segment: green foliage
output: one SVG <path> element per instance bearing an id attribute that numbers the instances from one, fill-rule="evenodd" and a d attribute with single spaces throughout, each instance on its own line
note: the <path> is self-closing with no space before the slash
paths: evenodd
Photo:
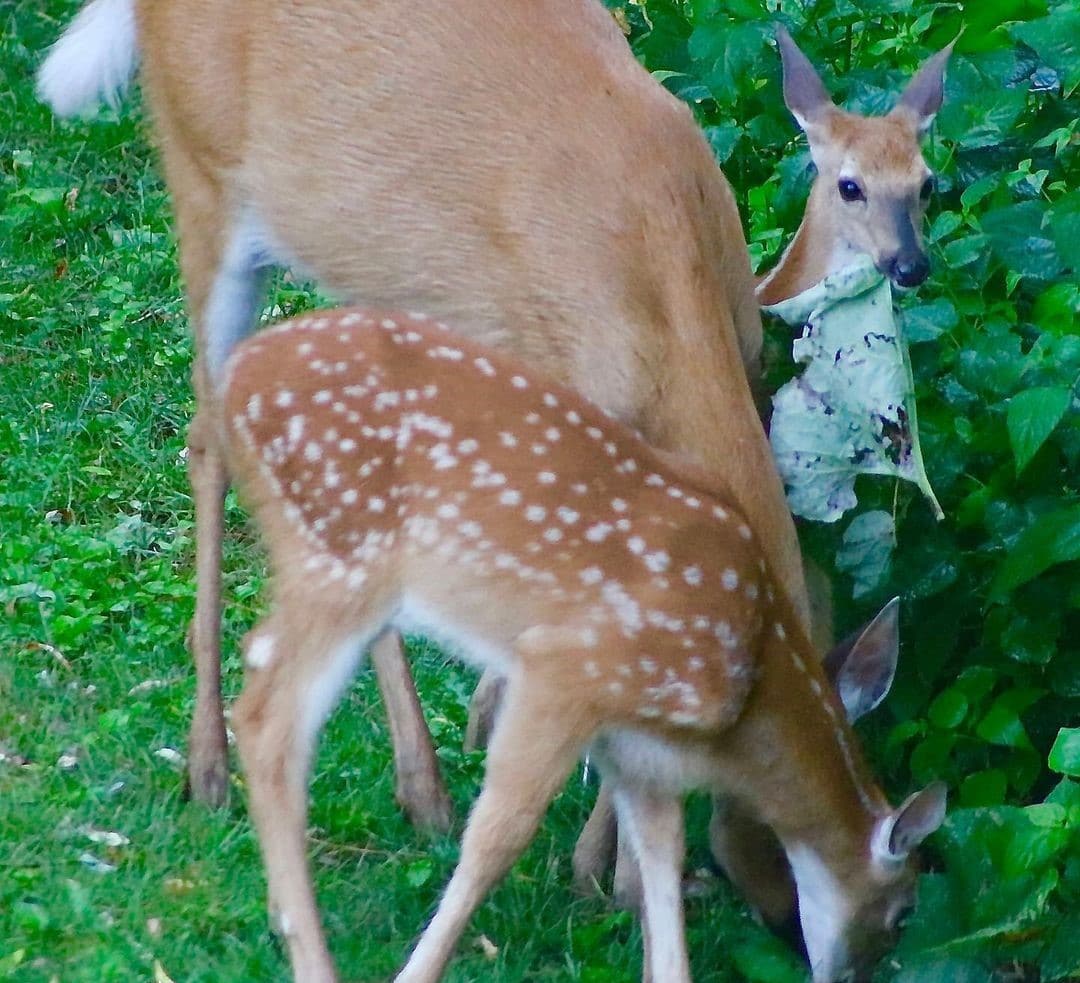
<path id="1" fill-rule="evenodd" d="M 1059 726 L 1080 716 L 1080 475 L 1080 190 L 1080 4 L 1073 0 L 1010 0 L 973 4 L 896 0 L 733 2 L 729 0 L 649 0 L 621 5 L 639 58 L 692 107 L 736 191 L 756 268 L 765 270 L 776 258 L 799 220 L 810 178 L 804 141 L 782 103 L 778 55 L 771 43 L 773 22 L 785 23 L 842 105 L 864 112 L 884 112 L 923 59 L 958 36 L 942 108 L 925 149 L 939 186 L 926 231 L 934 269 L 930 282 L 900 302 L 915 375 L 924 459 L 947 518 L 938 524 L 915 491 L 868 481 L 858 486 L 860 512 L 839 528 L 807 526 L 804 539 L 817 560 L 836 572 L 837 593 L 860 599 L 843 607 L 844 618 L 856 625 L 893 593 L 905 597 L 901 667 L 893 695 L 869 726 L 872 749 L 898 790 L 939 777 L 952 783 L 952 817 L 937 844 L 944 869 L 925 883 L 922 908 L 901 953 L 901 979 L 983 980 L 1010 960 L 1042 969 L 1042 980 L 1066 979 L 1080 972 L 1077 888 L 1080 876 L 1080 818 L 1071 781 L 1054 788 L 1054 771 L 1074 776 L 1078 767 L 1077 732 Z M 771 324 L 772 388 L 789 374 L 790 334 Z"/>

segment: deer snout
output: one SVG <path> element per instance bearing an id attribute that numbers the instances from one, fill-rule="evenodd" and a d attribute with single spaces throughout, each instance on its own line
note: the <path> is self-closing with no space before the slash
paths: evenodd
<path id="1" fill-rule="evenodd" d="M 898 254 L 889 259 L 880 270 L 892 280 L 898 286 L 907 288 L 917 286 L 923 283 L 928 276 L 930 267 L 929 260 L 925 253 L 919 252 Z"/>

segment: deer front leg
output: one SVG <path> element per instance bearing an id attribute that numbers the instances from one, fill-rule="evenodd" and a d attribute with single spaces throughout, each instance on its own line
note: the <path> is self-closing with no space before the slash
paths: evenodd
<path id="1" fill-rule="evenodd" d="M 679 797 L 621 784 L 613 795 L 621 832 L 626 836 L 641 878 L 643 933 L 645 951 L 643 983 L 690 983 L 689 963 L 686 950 L 682 893 L 682 868 L 684 856 L 684 823 L 682 803 Z"/>
<path id="2" fill-rule="evenodd" d="M 199 402 L 188 436 L 188 467 L 195 511 L 196 543 L 196 590 L 195 611 L 189 632 L 189 641 L 196 669 L 196 698 L 188 745 L 189 791 L 195 799 L 213 807 L 223 806 L 228 798 L 229 778 L 227 743 L 221 695 L 221 568 L 224 500 L 228 479 L 217 441 L 210 399 Z"/>
<path id="3" fill-rule="evenodd" d="M 547 807 L 572 770 L 586 737 L 577 708 L 567 706 L 565 694 L 544 693 L 541 682 L 521 677 L 508 685 L 505 704 L 489 743 L 484 785 L 470 816 L 463 838 L 459 862 L 436 912 L 395 983 L 433 983 L 440 979 L 466 923 L 491 886 L 508 870 L 533 837 Z"/>
<path id="4" fill-rule="evenodd" d="M 395 797 L 411 823 L 418 828 L 436 833 L 447 833 L 452 823 L 452 804 L 441 776 L 437 759 L 423 715 L 410 669 L 404 654 L 400 634 L 389 630 L 378 638 L 372 646 L 370 655 L 388 718 L 394 755 L 395 779 Z"/>

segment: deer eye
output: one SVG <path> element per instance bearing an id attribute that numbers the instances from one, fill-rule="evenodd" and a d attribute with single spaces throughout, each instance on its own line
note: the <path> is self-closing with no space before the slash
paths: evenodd
<path id="1" fill-rule="evenodd" d="M 932 175 L 925 180 L 920 190 L 920 197 L 923 202 L 927 201 L 933 193 L 935 189 L 935 182 Z"/>
<path id="2" fill-rule="evenodd" d="M 858 183 L 850 179 L 840 179 L 838 183 L 838 190 L 842 200 L 849 202 L 865 200 L 865 196 L 861 188 Z"/>

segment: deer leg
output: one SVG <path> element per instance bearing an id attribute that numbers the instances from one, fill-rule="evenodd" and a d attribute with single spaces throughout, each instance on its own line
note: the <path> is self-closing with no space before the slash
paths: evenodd
<path id="1" fill-rule="evenodd" d="M 211 408 L 207 402 L 200 401 L 188 433 L 188 466 L 195 510 L 196 542 L 196 610 L 188 633 L 196 671 L 196 698 L 188 745 L 189 790 L 196 800 L 215 807 L 224 805 L 228 795 L 228 756 L 221 693 L 221 566 L 224 498 L 228 481 L 217 443 Z"/>
<path id="2" fill-rule="evenodd" d="M 578 839 L 573 853 L 572 864 L 575 891 L 585 894 L 600 890 L 600 883 L 611 866 L 615 853 L 617 830 L 616 816 L 610 783 L 602 780 L 595 805 Z"/>
<path id="3" fill-rule="evenodd" d="M 196 335 L 196 362 L 193 375 L 197 409 L 189 430 L 189 474 L 195 511 L 196 567 L 196 601 L 190 636 L 196 671 L 196 703 L 189 738 L 189 780 L 192 797 L 214 807 L 224 805 L 228 794 L 228 759 L 221 695 L 221 573 L 224 499 L 229 480 L 217 437 L 218 387 L 222 365 L 232 347 L 251 330 L 255 323 L 264 280 L 250 222 L 237 217 L 229 228 L 220 214 L 224 205 L 214 197 L 205 201 L 194 195 L 176 206 L 181 235 L 181 258 Z"/>
<path id="4" fill-rule="evenodd" d="M 378 638 L 371 647 L 370 656 L 387 713 L 394 756 L 395 778 L 395 798 L 415 827 L 437 833 L 447 833 L 452 821 L 452 804 L 443 782 L 429 732 L 425 722 L 410 669 L 404 654 L 400 634 L 390 630 Z"/>
<path id="5" fill-rule="evenodd" d="M 619 823 L 617 827 L 615 857 L 615 866 L 613 878 L 613 900 L 617 908 L 633 912 L 640 912 L 643 901 L 643 889 L 641 872 L 627 833 Z"/>
<path id="6" fill-rule="evenodd" d="M 482 675 L 470 703 L 468 720 L 463 744 L 466 752 L 485 748 L 494 727 L 503 697 L 506 679 L 488 668 Z"/>
<path id="7" fill-rule="evenodd" d="M 541 680 L 521 678 L 509 683 L 504 713 L 500 714 L 488 748 L 485 782 L 464 831 L 459 862 L 434 916 L 395 983 L 434 983 L 441 977 L 466 923 L 491 886 L 505 873 L 532 839 L 547 807 L 571 771 L 586 738 L 576 707 L 568 707 L 565 694 L 545 693 Z"/>
<path id="8" fill-rule="evenodd" d="M 332 983 L 337 978 L 322 930 L 306 856 L 309 775 L 318 733 L 328 711 L 337 701 L 361 657 L 366 636 L 358 634 L 329 641 L 309 632 L 307 636 L 280 630 L 272 617 L 249 635 L 249 653 L 258 644 L 260 668 L 248 670 L 244 691 L 234 707 L 233 719 L 239 751 L 247 779 L 249 807 L 265 863 L 271 920 L 286 942 L 295 979 L 311 983 Z"/>
<path id="9" fill-rule="evenodd" d="M 686 950 L 682 895 L 682 869 L 685 849 L 683 808 L 680 798 L 630 786 L 621 786 L 613 793 L 620 828 L 625 834 L 641 875 L 644 950 L 643 983 L 690 983 L 689 963 Z"/>
<path id="10" fill-rule="evenodd" d="M 714 794 L 709 832 L 710 847 L 714 858 L 730 881 L 740 892 L 749 905 L 757 911 L 768 925 L 774 928 L 783 927 L 790 920 L 795 904 L 795 885 L 782 847 L 770 828 L 761 823 L 739 802 Z"/>

